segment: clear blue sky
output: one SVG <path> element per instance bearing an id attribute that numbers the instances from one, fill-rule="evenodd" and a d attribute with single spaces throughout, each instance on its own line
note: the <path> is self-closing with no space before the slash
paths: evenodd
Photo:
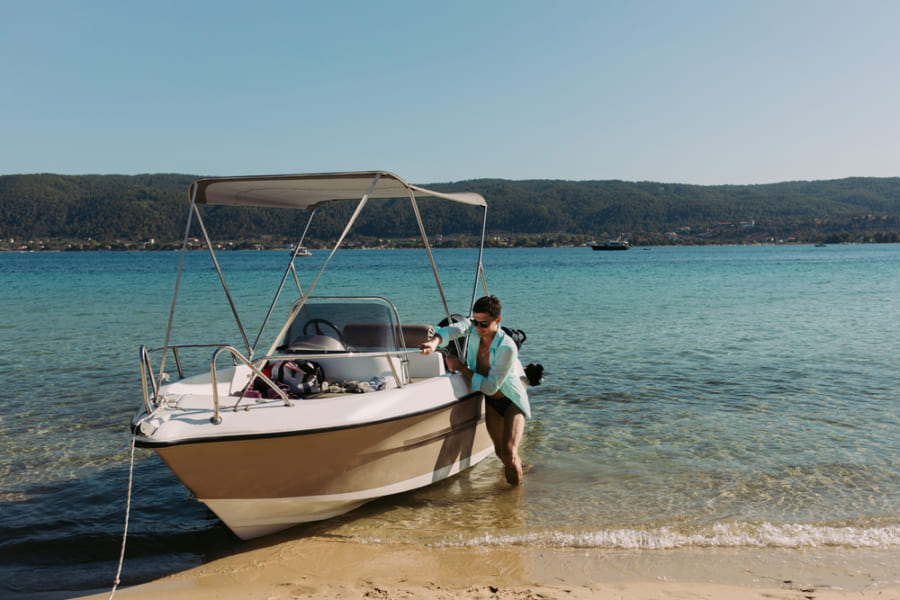
<path id="1" fill-rule="evenodd" d="M 69 174 L 128 174 L 162 172 L 221 175 L 386 169 L 420 184 L 486 177 L 514 179 L 613 179 L 712 184 L 900 175 L 900 2 L 893 0 L 783 0 L 371 1 L 0 0 L 0 174 L 51 172 Z"/>

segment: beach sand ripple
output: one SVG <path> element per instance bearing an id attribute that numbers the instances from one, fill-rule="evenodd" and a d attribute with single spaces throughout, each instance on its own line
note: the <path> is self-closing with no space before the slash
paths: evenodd
<path id="1" fill-rule="evenodd" d="M 214 598 L 221 600 L 332 600 L 336 599 L 425 600 L 542 600 L 559 599 L 674 600 L 725 599 L 744 600 L 833 600 L 854 598 L 900 600 L 900 581 L 896 578 L 897 551 L 866 551 L 866 556 L 851 556 L 852 551 L 799 552 L 795 550 L 715 551 L 583 551 L 518 547 L 471 549 L 369 544 L 316 539 L 286 541 L 232 555 L 150 583 L 117 590 L 114 597 L 124 599 L 165 598 L 169 600 L 195 600 Z M 93 600 L 109 597 L 109 591 L 88 597 Z"/>

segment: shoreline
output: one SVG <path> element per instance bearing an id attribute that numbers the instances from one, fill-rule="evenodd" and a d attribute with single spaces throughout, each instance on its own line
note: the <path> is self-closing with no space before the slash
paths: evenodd
<path id="1" fill-rule="evenodd" d="M 140 585 L 117 588 L 115 597 L 196 600 L 213 597 L 225 600 L 243 598 L 287 599 L 380 598 L 387 600 L 422 598 L 427 600 L 477 598 L 513 599 L 562 598 L 577 600 L 598 598 L 637 599 L 653 598 L 815 599 L 876 598 L 883 600 L 900 600 L 900 549 L 809 548 L 805 549 L 751 548 L 731 549 L 683 549 L 659 551 L 515 546 L 463 548 L 364 543 L 318 537 L 266 543 L 248 543 L 244 551 Z M 80 598 L 94 600 L 109 597 L 109 590 Z"/>
<path id="2" fill-rule="evenodd" d="M 900 242 L 892 241 L 824 241 L 817 239 L 808 240 L 755 240 L 720 242 L 666 243 L 632 244 L 630 249 L 679 248 L 767 247 L 816 246 L 814 247 L 896 245 Z M 74 247 L 54 244 L 48 248 L 45 244 L 39 247 L 11 247 L 0 244 L 0 253 L 20 254 L 43 253 L 126 253 L 157 252 L 162 253 L 181 252 L 183 248 L 180 241 L 152 247 L 133 245 L 113 245 L 90 247 Z M 591 249 L 591 241 L 580 243 L 546 243 L 531 245 L 518 245 L 512 244 L 486 245 L 484 249 L 509 249 L 513 250 L 528 249 Z M 282 246 L 250 242 L 239 247 L 226 247 L 216 248 L 216 252 L 255 252 L 266 251 L 287 252 L 291 250 Z M 393 244 L 379 245 L 352 244 L 340 249 L 358 251 L 387 250 L 423 250 L 425 245 L 411 245 Z M 432 250 L 476 250 L 478 245 L 431 245 Z M 307 248 L 311 251 L 327 253 L 332 247 L 326 244 Z M 204 246 L 195 245 L 188 247 L 188 252 L 209 252 Z"/>

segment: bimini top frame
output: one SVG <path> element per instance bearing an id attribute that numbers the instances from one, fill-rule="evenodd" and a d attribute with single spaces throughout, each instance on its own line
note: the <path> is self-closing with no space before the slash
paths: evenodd
<path id="1" fill-rule="evenodd" d="M 293 273 L 302 300 L 296 303 L 285 325 L 266 354 L 272 354 L 292 321 L 305 304 L 322 273 L 342 243 L 369 199 L 398 199 L 406 197 L 410 199 L 448 319 L 450 313 L 416 201 L 417 197 L 431 197 L 483 208 L 481 235 L 475 281 L 469 311 L 474 303 L 480 279 L 487 294 L 482 262 L 486 224 L 486 200 L 478 193 L 443 193 L 410 184 L 394 174 L 386 171 L 354 172 L 210 178 L 199 179 L 190 184 L 189 193 L 191 207 L 186 224 L 181 263 L 178 272 L 160 368 L 160 379 L 163 375 L 185 255 L 187 250 L 192 218 L 196 218 L 219 276 L 247 350 L 248 357 L 252 358 L 289 274 Z M 204 204 L 243 207 L 281 208 L 310 211 L 309 221 L 293 254 L 255 342 L 251 345 L 246 335 L 217 260 L 213 245 L 208 235 L 197 207 Z M 316 209 L 330 202 L 356 200 L 358 205 L 326 261 L 305 292 L 301 289 L 294 266 L 294 259 L 302 246 L 305 235 Z"/>
<path id="2" fill-rule="evenodd" d="M 364 197 L 375 199 L 394 199 L 408 197 L 433 197 L 477 206 L 486 207 L 485 199 L 477 193 L 442 193 L 412 185 L 392 173 L 381 171 L 321 174 L 237 177 L 200 179 L 191 184 L 190 193 L 197 204 L 283 208 L 311 210 L 329 202 L 341 200 L 359 200 Z"/>

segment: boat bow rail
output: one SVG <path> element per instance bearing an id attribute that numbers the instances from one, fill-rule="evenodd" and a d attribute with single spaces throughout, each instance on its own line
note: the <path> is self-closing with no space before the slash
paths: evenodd
<path id="1" fill-rule="evenodd" d="M 338 375 L 335 381 L 354 376 L 367 381 L 373 376 L 390 376 L 391 383 L 387 388 L 402 388 L 412 382 L 414 373 L 410 371 L 411 355 L 418 354 L 418 350 L 399 350 L 384 352 L 354 352 L 340 356 L 332 353 L 324 354 L 294 354 L 282 353 L 250 360 L 232 346 L 224 345 L 216 348 L 211 361 L 208 380 L 201 388 L 209 398 L 210 421 L 214 424 L 221 424 L 220 412 L 223 408 L 221 398 L 226 380 L 230 387 L 227 395 L 235 400 L 234 405 L 227 408 L 236 413 L 241 409 L 250 410 L 255 404 L 245 402 L 248 389 L 254 380 L 259 380 L 283 401 L 283 406 L 290 407 L 294 405 L 291 398 L 279 384 L 266 374 L 265 365 L 276 361 L 293 361 L 299 359 L 324 363 L 332 374 Z M 180 392 L 177 386 L 163 386 L 158 383 L 152 372 L 151 353 L 163 350 L 162 348 L 151 350 L 141 345 L 140 353 L 141 359 L 140 364 L 145 412 L 148 416 L 164 404 L 166 393 L 177 396 Z M 224 379 L 220 375 L 219 358 L 224 354 L 232 356 L 232 364 Z M 430 376 L 444 373 L 439 362 L 440 357 L 436 354 L 429 362 L 434 363 L 428 370 Z M 160 379 L 165 382 L 169 377 L 164 373 Z M 203 346 L 191 345 L 186 347 L 198 348 Z M 342 368 L 334 369 L 339 363 Z"/>

